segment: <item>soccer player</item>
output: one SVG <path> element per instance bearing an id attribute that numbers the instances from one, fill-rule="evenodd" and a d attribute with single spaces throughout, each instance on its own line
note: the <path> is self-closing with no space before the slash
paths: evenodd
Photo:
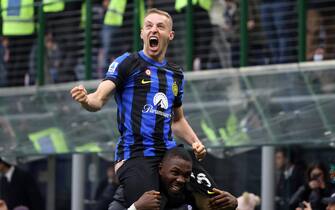
<path id="1" fill-rule="evenodd" d="M 183 113 L 182 104 L 184 78 L 182 70 L 179 66 L 169 63 L 164 59 L 169 42 L 174 38 L 173 24 L 171 16 L 163 10 L 151 9 L 146 14 L 140 36 L 143 41 L 143 50 L 132 54 L 126 53 L 119 57 L 110 65 L 105 78 L 99 85 L 95 92 L 88 94 L 85 88 L 81 85 L 74 87 L 71 91 L 72 98 L 89 111 L 99 111 L 107 101 L 110 95 L 114 92 L 118 110 L 117 114 L 119 131 L 121 135 L 116 146 L 115 156 L 117 175 L 125 190 L 125 196 L 128 207 L 134 202 L 145 192 L 151 190 L 159 190 L 158 164 L 166 151 L 177 146 L 172 133 L 191 145 L 197 159 L 203 159 L 206 153 L 206 149 L 186 120 Z"/>
<path id="2" fill-rule="evenodd" d="M 236 209 L 237 205 L 237 199 L 229 193 L 218 189 L 213 182 L 209 182 L 213 185 L 209 187 L 201 183 L 197 177 L 193 172 L 192 168 L 198 168 L 193 166 L 193 164 L 198 164 L 198 162 L 193 162 L 189 153 L 184 148 L 176 147 L 164 153 L 165 155 L 162 161 L 159 165 L 160 185 L 160 192 L 152 190 L 146 192 L 135 202 L 127 209 L 129 210 L 157 210 L 161 209 L 170 210 L 201 209 L 213 209 L 217 210 L 221 209 L 230 210 Z M 126 210 L 123 204 L 124 201 L 122 193 L 122 188 L 119 188 L 116 194 L 115 199 L 109 206 L 108 210 Z M 201 177 L 204 178 L 208 174 L 204 172 Z"/>

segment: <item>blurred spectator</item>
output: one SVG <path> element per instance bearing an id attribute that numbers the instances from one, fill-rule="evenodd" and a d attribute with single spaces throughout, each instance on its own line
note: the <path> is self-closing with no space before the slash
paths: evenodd
<path id="1" fill-rule="evenodd" d="M 47 32 L 45 36 L 45 40 L 44 67 L 44 80 L 45 84 L 50 84 L 59 82 L 60 66 L 61 62 L 62 54 L 57 43 L 54 40 L 53 35 L 51 32 Z M 37 44 L 35 44 L 32 49 L 31 53 L 30 54 L 29 76 L 29 80 L 28 84 L 34 84 L 36 83 L 37 75 L 37 64 L 36 66 L 37 58 L 37 48 L 38 48 Z"/>
<path id="2" fill-rule="evenodd" d="M 260 21 L 258 8 L 259 0 L 249 0 L 248 3 L 248 20 L 247 24 L 248 36 L 248 61 L 247 59 L 248 65 L 261 65 L 266 64 L 264 52 L 264 48 L 263 44 L 264 40 L 261 31 Z M 240 67 L 240 14 L 240 8 L 241 6 L 237 0 L 225 0 L 227 4 L 226 12 L 224 10 L 224 16 L 228 26 L 230 27 L 225 31 L 230 34 L 229 39 L 231 43 L 231 58 L 233 67 Z"/>
<path id="3" fill-rule="evenodd" d="M 224 68 L 228 68 L 232 66 L 231 61 L 231 43 L 227 40 L 232 38 L 233 30 L 226 19 L 226 15 L 224 15 L 224 11 L 228 10 L 226 0 L 213 0 L 213 4 L 210 11 L 210 18 L 213 29 L 213 37 L 211 42 L 209 58 L 208 59 L 207 68 L 209 69 Z M 234 11 L 234 6 L 233 9 Z"/>
<path id="4" fill-rule="evenodd" d="M 330 196 L 334 191 L 334 186 L 331 185 L 328 175 L 328 171 L 323 163 L 313 163 L 308 167 L 307 172 L 307 179 L 305 184 L 300 187 L 294 194 L 291 198 L 290 202 L 290 206 L 294 208 L 298 207 L 299 203 L 306 201 L 310 203 L 313 210 L 323 210 L 327 207 L 322 202 L 322 198 Z"/>
<path id="5" fill-rule="evenodd" d="M 101 37 L 104 17 L 106 8 L 104 8 L 101 0 L 96 0 L 91 3 L 92 11 L 91 9 L 92 17 L 92 23 L 91 32 L 92 46 L 91 50 L 92 54 L 91 58 L 92 62 L 91 66 L 92 68 L 92 79 L 101 78 L 103 77 L 102 64 L 103 63 L 101 51 L 101 41 L 102 43 Z M 77 63 L 75 67 L 75 74 L 77 80 L 85 80 L 86 76 L 85 69 L 85 61 L 83 56 L 77 58 Z M 81 27 L 85 31 L 86 19 L 86 1 L 82 5 Z M 103 1 L 104 2 L 107 0 Z"/>
<path id="6" fill-rule="evenodd" d="M 34 7 L 34 0 L 17 1 L 7 0 L 1 1 L 1 6 L 3 9 L 1 13 L 2 17 L 2 34 L 8 38 L 8 48 L 10 53 L 8 62 L 7 71 L 7 86 L 23 86 L 25 76 L 28 71 L 29 55 L 35 37 L 34 34 L 35 25 L 34 20 L 34 11 L 36 11 Z"/>
<path id="7" fill-rule="evenodd" d="M 265 39 L 263 31 L 261 24 L 260 11 L 260 6 L 259 8 L 260 2 L 262 0 L 249 0 L 248 3 L 248 20 L 247 24 L 248 34 L 248 65 L 263 65 L 268 64 L 268 59 L 267 61 L 266 54 L 267 54 L 265 45 L 264 41 Z"/>
<path id="8" fill-rule="evenodd" d="M 329 0 L 310 0 L 308 5 L 309 7 L 307 13 L 307 44 L 306 56 L 307 60 L 321 61 L 322 60 L 334 59 L 335 57 L 335 1 Z M 323 71 L 323 72 L 318 73 L 318 79 L 321 87 L 321 92 L 326 93 L 333 93 L 335 89 L 335 84 L 334 73 L 331 71 L 327 72 Z"/>
<path id="9" fill-rule="evenodd" d="M 324 47 L 319 46 L 321 47 L 316 48 L 314 52 L 313 53 L 313 61 L 320 61 L 324 60 L 325 55 L 325 51 Z"/>
<path id="10" fill-rule="evenodd" d="M 112 163 L 108 166 L 107 171 L 107 177 L 100 181 L 99 183 L 94 197 L 97 202 L 95 210 L 107 210 L 109 205 L 113 200 L 113 197 L 118 186 L 118 182 L 116 177 L 114 163 Z"/>
<path id="11" fill-rule="evenodd" d="M 9 59 L 8 41 L 9 40 L 5 37 L 0 37 L 0 87 L 6 87 L 7 85 L 7 63 Z"/>
<path id="12" fill-rule="evenodd" d="M 44 210 L 44 205 L 42 197 L 35 180 L 30 174 L 22 170 L 15 166 L 16 162 L 15 158 L 9 157 L 1 157 L 0 162 L 1 183 L 0 188 L 0 199 L 4 200 L 10 210 L 11 210 L 17 207 L 25 206 L 32 210 Z"/>
<path id="13" fill-rule="evenodd" d="M 210 16 L 211 14 L 211 22 L 213 25 L 213 37 L 211 45 L 211 52 L 209 56 L 208 68 L 218 68 L 239 67 L 240 61 L 240 8 L 239 1 L 235 0 L 215 0 L 211 9 Z M 249 38 L 248 47 L 248 65 L 262 65 L 266 63 L 264 53 L 263 40 L 265 39 L 262 37 L 258 10 L 259 0 L 250 0 L 248 3 L 248 20 L 247 25 Z"/>
<path id="14" fill-rule="evenodd" d="M 327 59 L 334 59 L 335 57 L 335 1 L 331 0 L 308 0 L 307 23 L 307 45 L 306 56 L 307 60 L 315 60 L 316 51 L 320 48 L 324 48 L 324 55 L 322 60 Z M 319 58 L 316 60 L 320 60 L 320 56 Z M 323 34 L 323 38 L 321 34 Z"/>
<path id="15" fill-rule="evenodd" d="M 194 40 L 193 44 L 194 48 L 193 57 L 194 57 L 193 64 L 193 70 L 202 70 L 206 69 L 206 66 L 208 62 L 208 57 L 210 49 L 209 46 L 210 46 L 213 34 L 212 32 L 212 28 L 209 16 L 210 9 L 212 5 L 212 0 L 199 0 L 197 1 L 193 1 L 193 34 Z M 187 1 L 179 0 L 175 0 L 175 8 L 177 12 L 186 12 Z"/>
<path id="16" fill-rule="evenodd" d="M 124 0 L 103 0 L 103 6 L 106 11 L 103 23 L 101 34 L 101 48 L 99 51 L 99 55 L 101 63 L 98 66 L 101 75 L 104 75 L 112 61 L 121 54 L 126 51 L 132 51 L 133 28 L 134 20 L 134 1 Z M 144 16 L 145 10 L 144 1 L 140 1 L 140 5 L 139 12 L 141 16 Z M 124 40 L 120 41 L 121 37 Z"/>
<path id="17" fill-rule="evenodd" d="M 115 51 L 117 47 L 117 42 L 115 41 L 116 37 L 115 32 L 120 29 L 121 24 L 122 25 L 123 21 L 123 17 L 127 3 L 121 0 L 118 4 L 116 0 L 103 0 L 102 5 L 105 11 L 105 19 L 104 17 L 101 33 L 101 48 L 99 51 L 99 55 L 102 63 L 99 64 L 99 68 L 101 72 L 100 74 L 103 75 L 103 73 L 107 68 L 108 70 L 108 66 L 114 59 L 119 54 Z M 122 17 L 120 18 L 112 18 L 112 16 L 118 16 L 120 15 Z M 116 15 L 116 10 L 117 11 L 122 14 L 117 14 Z M 113 7 L 118 7 L 118 10 L 117 10 Z M 122 11 L 119 11 L 121 8 Z M 122 3 L 120 2 L 124 2 L 124 4 Z M 120 5 L 119 7 L 117 6 Z"/>
<path id="18" fill-rule="evenodd" d="M 57 31 L 52 31 L 57 33 L 56 38 L 57 38 L 57 42 L 62 53 L 63 53 L 61 66 L 60 69 L 61 71 L 58 78 L 58 82 L 67 82 L 76 80 L 74 69 L 77 64 L 77 60 L 79 57 L 83 57 L 84 41 L 83 31 L 80 27 L 82 1 L 65 1 L 65 9 L 58 16 L 59 22 L 59 26 Z"/>
<path id="19" fill-rule="evenodd" d="M 61 0 L 56 0 L 58 1 L 52 0 L 41 0 L 44 6 L 43 5 L 43 9 L 45 16 L 45 27 L 46 31 L 53 31 L 53 35 L 57 38 L 63 33 L 62 28 L 63 20 L 62 16 L 64 16 L 65 2 L 67 1 Z"/>
<path id="20" fill-rule="evenodd" d="M 322 202 L 327 205 L 326 208 L 326 210 L 335 210 L 335 193 L 333 194 L 329 197 L 324 198 L 323 197 Z M 301 207 L 296 208 L 296 210 L 315 210 L 313 209 L 312 209 L 311 204 L 305 201 L 304 201 L 301 203 Z"/>
<path id="21" fill-rule="evenodd" d="M 277 172 L 276 191 L 276 210 L 289 210 L 289 201 L 292 196 L 297 190 L 304 182 L 304 172 L 303 168 L 296 163 L 296 151 L 292 150 L 288 148 L 278 148 L 275 153 L 275 163 Z"/>
<path id="22" fill-rule="evenodd" d="M 261 0 L 261 21 L 262 25 L 267 41 L 266 45 L 268 46 L 270 63 L 272 64 L 285 63 L 296 62 L 297 60 L 296 44 L 297 36 L 297 21 L 296 2 L 298 1 L 292 0 Z"/>
<path id="23" fill-rule="evenodd" d="M 244 192 L 241 196 L 237 198 L 238 202 L 238 206 L 236 210 L 254 210 L 260 203 L 260 197 L 252 193 L 246 192 Z"/>

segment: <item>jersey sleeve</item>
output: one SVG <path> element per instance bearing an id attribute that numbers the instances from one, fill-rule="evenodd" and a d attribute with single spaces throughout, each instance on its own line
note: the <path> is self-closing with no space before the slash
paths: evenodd
<path id="1" fill-rule="evenodd" d="M 184 82 L 185 84 L 184 76 L 181 81 L 178 86 L 179 86 L 178 88 L 178 92 L 176 98 L 175 96 L 174 107 L 176 108 L 180 107 L 182 104 L 183 97 L 184 91 Z"/>
<path id="2" fill-rule="evenodd" d="M 128 58 L 130 54 L 129 53 L 125 53 L 121 56 L 120 56 L 113 61 L 110 65 L 106 74 L 104 80 L 110 80 L 114 82 L 117 88 L 122 87 L 128 76 L 127 73 L 128 72 L 126 67 L 124 66 L 126 65 L 120 65 L 126 60 L 124 59 Z"/>

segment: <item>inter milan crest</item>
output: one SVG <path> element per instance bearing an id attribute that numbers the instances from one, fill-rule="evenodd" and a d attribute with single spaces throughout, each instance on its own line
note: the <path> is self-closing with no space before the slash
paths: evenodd
<path id="1" fill-rule="evenodd" d="M 174 96 L 177 96 L 178 92 L 178 86 L 175 81 L 172 86 L 172 89 Z"/>

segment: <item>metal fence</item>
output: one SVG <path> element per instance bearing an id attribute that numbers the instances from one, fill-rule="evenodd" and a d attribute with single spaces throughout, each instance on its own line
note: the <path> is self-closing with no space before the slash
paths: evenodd
<path id="1" fill-rule="evenodd" d="M 141 41 L 139 37 L 139 3 L 145 3 L 145 9 L 154 7 L 168 11 L 173 17 L 176 36 L 172 42 L 167 54 L 168 59 L 183 66 L 187 70 L 204 70 L 246 66 L 291 63 L 306 61 L 317 61 L 333 59 L 335 55 L 334 48 L 335 6 L 333 2 L 328 0 L 310 1 L 298 0 L 273 1 L 259 0 L 215 0 L 211 1 L 211 8 L 207 10 L 197 4 L 187 6 L 177 11 L 175 5 L 176 1 L 171 0 L 149 1 L 140 0 L 128 1 L 123 16 L 123 22 L 119 26 L 108 25 L 104 18 L 109 5 L 102 1 L 79 1 L 73 0 L 65 1 L 65 7 L 62 11 L 52 12 L 43 10 L 43 2 L 30 1 L 34 4 L 26 5 L 2 5 L 2 24 L 6 23 L 5 12 L 21 8 L 31 8 L 34 12 L 35 31 L 29 34 L 17 35 L 3 33 L 1 37 L 1 86 L 18 86 L 39 85 L 81 80 L 102 78 L 110 62 L 125 51 L 135 51 L 141 49 Z"/>

